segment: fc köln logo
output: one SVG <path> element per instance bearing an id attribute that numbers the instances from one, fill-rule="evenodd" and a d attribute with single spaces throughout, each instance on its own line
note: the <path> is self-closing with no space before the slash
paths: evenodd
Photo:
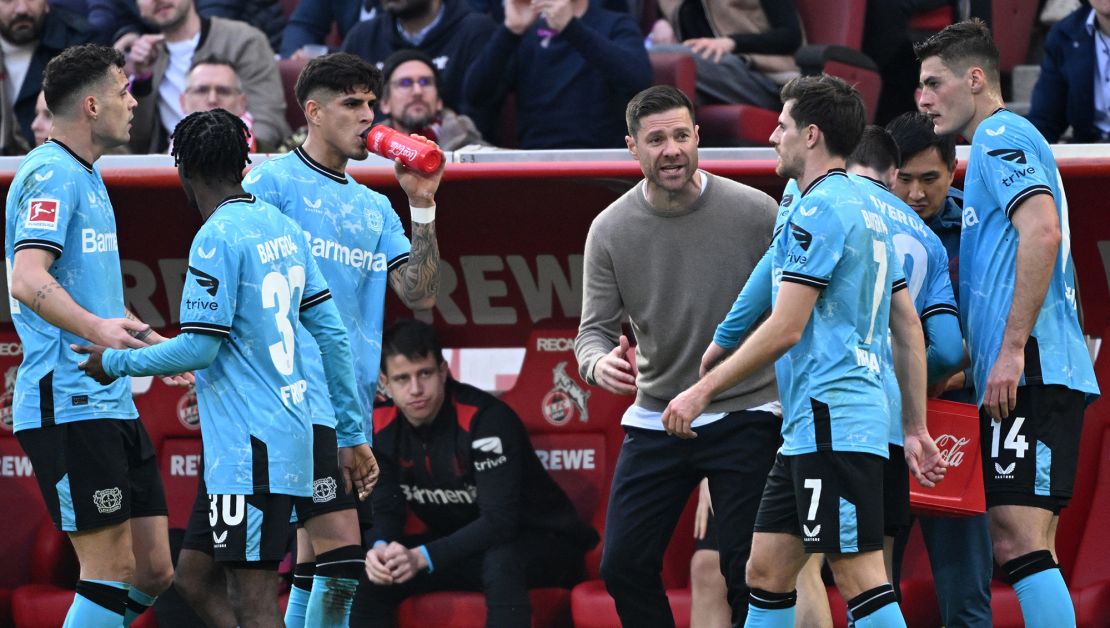
<path id="1" fill-rule="evenodd" d="M 571 421 L 577 415 L 581 422 L 587 422 L 589 417 L 587 401 L 591 393 L 580 387 L 567 372 L 567 361 L 557 363 L 553 370 L 553 389 L 546 394 L 541 405 L 541 410 L 544 417 L 549 423 L 558 426 L 564 425 Z"/>
<path id="2" fill-rule="evenodd" d="M 191 430 L 196 430 L 200 428 L 199 412 L 195 390 L 191 385 L 188 389 L 177 402 L 177 415 L 182 425 Z"/>

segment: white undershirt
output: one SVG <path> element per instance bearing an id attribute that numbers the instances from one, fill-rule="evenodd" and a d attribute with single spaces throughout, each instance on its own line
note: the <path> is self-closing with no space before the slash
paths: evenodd
<path id="1" fill-rule="evenodd" d="M 34 51 L 38 44 L 37 40 L 25 45 L 15 45 L 0 37 L 0 47 L 3 51 L 5 69 L 8 79 L 5 84 L 7 100 L 13 104 L 21 89 L 29 67 Z"/>
<path id="2" fill-rule="evenodd" d="M 180 102 L 180 97 L 184 90 L 186 82 L 186 76 L 200 39 L 200 32 L 192 38 L 178 42 L 166 42 L 169 58 L 168 65 L 159 86 L 159 95 L 158 104 L 160 119 L 163 125 L 168 131 L 172 131 L 184 116 Z"/>

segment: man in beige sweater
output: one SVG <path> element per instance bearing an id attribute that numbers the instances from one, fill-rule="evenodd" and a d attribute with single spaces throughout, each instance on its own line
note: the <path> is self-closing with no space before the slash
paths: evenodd
<path id="1" fill-rule="evenodd" d="M 621 420 L 626 433 L 613 481 L 606 523 L 601 572 L 624 626 L 674 626 L 660 576 L 662 558 L 684 504 L 702 477 L 708 477 L 719 528 L 722 572 L 726 575 L 734 620 L 742 623 L 748 595 L 744 576 L 761 489 L 780 443 L 781 411 L 771 369 L 765 369 L 719 395 L 692 425 L 696 440 L 665 432 L 660 418 L 670 399 L 698 379 L 701 351 L 770 242 L 777 204 L 767 195 L 744 185 L 698 170 L 698 136 L 690 100 L 672 87 L 656 86 L 637 94 L 627 106 L 628 148 L 643 170 L 645 179 L 601 213 L 592 224 L 586 241 L 582 318 L 575 348 L 580 370 L 586 381 L 617 394 L 636 394 L 636 400 Z M 626 315 L 636 336 L 636 370 L 631 367 L 629 341 L 619 328 Z"/>

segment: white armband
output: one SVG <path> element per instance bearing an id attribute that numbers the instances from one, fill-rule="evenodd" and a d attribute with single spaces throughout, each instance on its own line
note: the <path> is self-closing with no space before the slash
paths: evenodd
<path id="1" fill-rule="evenodd" d="M 425 224 L 433 222 L 435 218 L 436 205 L 434 204 L 430 207 L 425 208 L 410 206 L 410 215 L 412 223 Z"/>

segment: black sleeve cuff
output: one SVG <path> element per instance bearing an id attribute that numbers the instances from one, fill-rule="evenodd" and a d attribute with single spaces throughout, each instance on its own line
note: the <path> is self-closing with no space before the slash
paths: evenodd
<path id="1" fill-rule="evenodd" d="M 781 281 L 796 283 L 813 287 L 823 289 L 829 285 L 829 280 L 797 273 L 783 271 Z"/>
<path id="2" fill-rule="evenodd" d="M 936 304 L 926 307 L 920 315 L 920 318 L 923 320 L 931 316 L 938 314 L 950 314 L 958 317 L 959 313 L 957 307 L 952 304 L 943 303 L 941 304 Z"/>
<path id="3" fill-rule="evenodd" d="M 47 251 L 53 254 L 56 259 L 61 257 L 64 247 L 60 244 L 44 239 L 26 239 L 15 243 L 14 248 L 15 252 L 25 249 L 38 249 Z"/>
<path id="4" fill-rule="evenodd" d="M 215 336 L 221 338 L 230 338 L 230 326 L 226 326 L 212 323 L 202 322 L 182 322 L 180 326 L 180 331 L 184 333 L 195 333 Z"/>
<path id="5" fill-rule="evenodd" d="M 1007 219 L 1012 221 L 1012 216 L 1020 204 L 1032 197 L 1041 194 L 1047 194 L 1052 196 L 1052 190 L 1047 185 L 1039 184 L 1025 189 L 1010 200 L 1005 209 Z"/>
<path id="6" fill-rule="evenodd" d="M 392 260 L 388 262 L 387 267 L 387 272 L 391 272 L 396 268 L 407 263 L 410 257 L 410 254 L 406 252 L 396 257 Z"/>
<path id="7" fill-rule="evenodd" d="M 300 310 L 304 311 L 328 300 L 332 297 L 330 290 L 326 289 L 316 294 L 306 297 L 301 300 L 300 306 Z"/>

